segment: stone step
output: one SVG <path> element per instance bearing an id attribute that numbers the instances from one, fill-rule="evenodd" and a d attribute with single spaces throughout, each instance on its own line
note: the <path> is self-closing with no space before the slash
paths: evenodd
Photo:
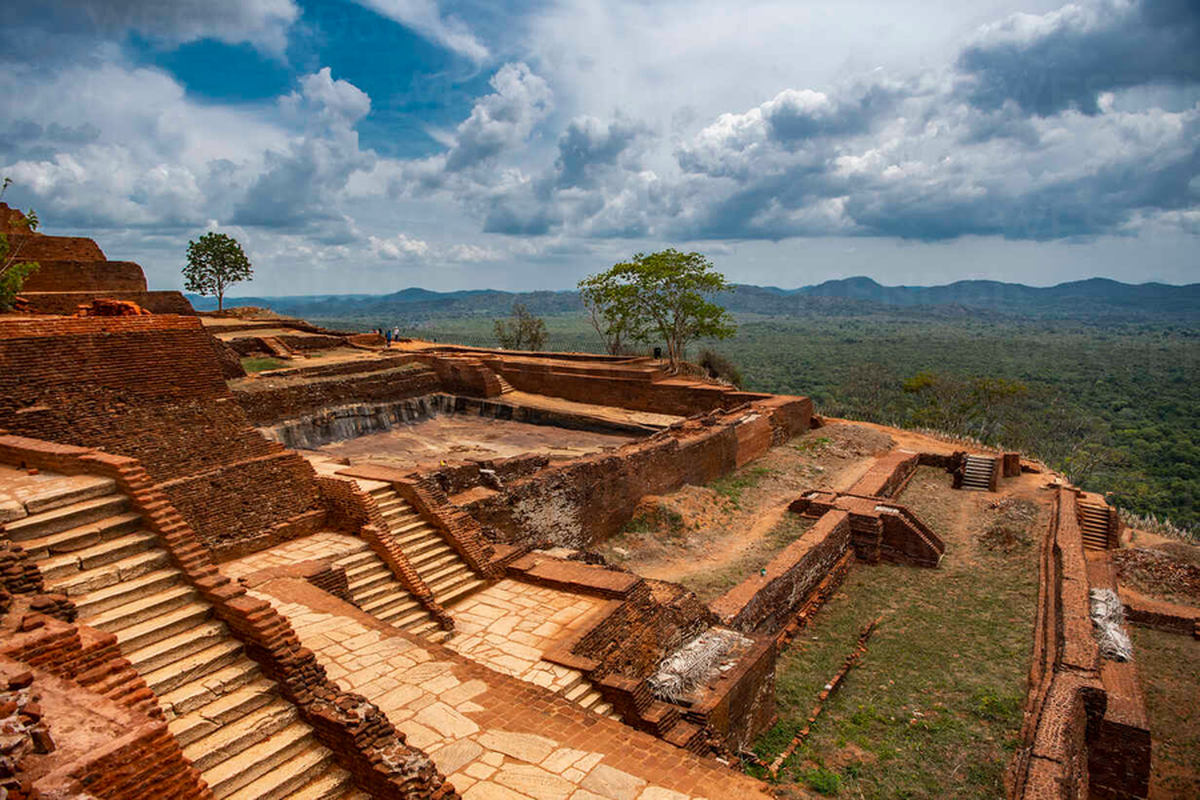
<path id="1" fill-rule="evenodd" d="M 212 607 L 204 602 L 191 602 L 165 612 L 132 626 L 111 631 L 117 634 L 123 652 L 128 653 L 202 624 L 213 616 Z"/>
<path id="2" fill-rule="evenodd" d="M 430 530 L 401 545 L 402 550 L 411 563 L 415 559 L 430 550 L 439 548 L 447 544 L 443 538 L 435 531 Z"/>
<path id="3" fill-rule="evenodd" d="M 114 587 L 141 576 L 169 567 L 172 562 L 167 552 L 156 547 L 124 558 L 83 571 L 46 581 L 47 591 L 60 593 L 75 597 L 110 587 Z"/>
<path id="4" fill-rule="evenodd" d="M 271 702 L 216 730 L 212 733 L 184 747 L 183 752 L 193 763 L 196 768 L 204 772 L 221 762 L 228 760 L 256 744 L 261 743 L 298 721 L 298 710 L 281 698 L 275 697 Z M 309 732 L 308 727 L 302 723 L 305 733 Z"/>
<path id="5" fill-rule="evenodd" d="M 298 754 L 239 791 L 229 796 L 230 800 L 279 800 L 293 797 L 295 792 L 314 782 L 317 778 L 330 770 L 334 766 L 332 752 L 315 742 L 310 748 Z"/>
<path id="6" fill-rule="evenodd" d="M 348 771 L 332 764 L 324 773 L 300 789 L 288 795 L 286 800 L 331 800 L 344 797 L 348 800 L 354 800 L 360 795 L 366 800 L 370 800 L 370 796 L 361 793 L 354 789 L 353 776 Z"/>
<path id="7" fill-rule="evenodd" d="M 160 569 L 123 581 L 116 585 L 93 591 L 77 600 L 76 605 L 81 620 L 86 621 L 95 614 L 152 595 L 183 582 L 182 572 L 172 567 Z"/>
<path id="8" fill-rule="evenodd" d="M 441 570 L 454 564 L 462 563 L 457 553 L 447 547 L 441 552 L 428 555 L 428 551 L 415 559 L 409 559 L 412 565 L 425 580 L 425 575 L 432 575 Z"/>
<path id="9" fill-rule="evenodd" d="M 158 537 L 138 531 L 73 552 L 37 560 L 39 569 L 45 579 L 60 578 L 134 555 L 155 546 Z"/>
<path id="10" fill-rule="evenodd" d="M 243 656 L 230 665 L 203 676 L 159 697 L 160 704 L 169 720 L 185 715 L 214 701 L 261 677 L 262 673 L 257 664 L 248 658 Z"/>
<path id="11" fill-rule="evenodd" d="M 46 536 L 27 539 L 20 544 L 32 560 L 39 561 L 57 554 L 69 553 L 92 547 L 105 541 L 138 531 L 141 526 L 141 515 L 135 512 L 128 512 L 107 517 L 97 522 L 90 523 Z"/>
<path id="12" fill-rule="evenodd" d="M 425 622 L 413 625 L 405 630 L 416 635 L 425 636 L 432 633 L 436 630 L 440 630 L 440 627 L 436 621 L 430 619 Z"/>
<path id="13" fill-rule="evenodd" d="M 382 512 L 401 507 L 407 506 L 407 503 L 397 496 L 393 494 L 390 498 L 382 495 L 378 496 L 376 500 L 376 507 Z"/>
<path id="14" fill-rule="evenodd" d="M 423 638 L 430 642 L 437 644 L 441 644 L 453 637 L 453 631 L 439 630 L 434 631 L 423 634 Z"/>
<path id="15" fill-rule="evenodd" d="M 356 596 L 360 592 L 394 581 L 394 576 L 385 564 L 380 564 L 372 569 L 369 574 L 357 576 L 355 580 L 349 583 L 349 590 L 352 596 Z"/>
<path id="16" fill-rule="evenodd" d="M 444 607 L 451 603 L 462 599 L 467 595 L 487 585 L 485 580 L 479 579 L 473 579 L 462 584 L 440 595 L 436 596 L 437 602 Z"/>
<path id="17" fill-rule="evenodd" d="M 216 698 L 201 707 L 171 721 L 168 727 L 182 747 L 212 733 L 220 726 L 229 723 L 270 702 L 277 697 L 273 682 L 261 676 L 227 694 Z"/>
<path id="18" fill-rule="evenodd" d="M 602 699 L 602 695 L 598 691 L 592 690 L 576 701 L 576 704 L 585 709 L 589 709 Z"/>
<path id="19" fill-rule="evenodd" d="M 143 679 L 158 696 L 171 692 L 187 684 L 231 665 L 242 656 L 242 646 L 235 638 L 227 637 L 205 649 L 187 656 L 178 661 L 151 672 L 142 674 Z"/>
<path id="20" fill-rule="evenodd" d="M 428 611 L 422 608 L 390 622 L 394 626 L 410 632 L 416 627 L 423 625 L 428 621 L 432 621 Z"/>
<path id="21" fill-rule="evenodd" d="M 423 614 L 423 607 L 414 599 L 409 596 L 403 601 L 388 606 L 382 610 L 372 613 L 376 618 L 395 626 L 397 619 L 411 614 L 415 611 L 421 611 Z"/>
<path id="22" fill-rule="evenodd" d="M 431 526 L 423 519 L 418 516 L 414 515 L 411 518 L 393 521 L 389 521 L 389 529 L 398 541 L 405 542 L 415 538 L 414 534 L 422 531 L 433 530 Z"/>
<path id="23" fill-rule="evenodd" d="M 313 749 L 315 742 L 310 726 L 297 720 L 275 731 L 268 737 L 253 743 L 232 757 L 206 771 L 203 776 L 213 790 L 215 797 L 221 798 L 240 795 L 247 789 L 253 788 L 258 793 L 242 796 L 265 797 L 262 793 L 263 786 L 274 786 L 274 781 L 259 782 L 278 770 L 285 769 L 290 760 Z M 319 750 L 329 753 L 325 748 L 317 746 Z"/>
<path id="24" fill-rule="evenodd" d="M 376 609 L 381 605 L 381 601 L 394 595 L 399 591 L 403 591 L 401 586 L 400 590 L 393 582 L 382 583 L 351 595 L 355 604 L 364 610 Z"/>
<path id="25" fill-rule="evenodd" d="M 588 694 L 593 690 L 590 683 L 581 681 L 573 688 L 563 693 L 564 697 L 571 702 L 576 702 Z"/>
<path id="26" fill-rule="evenodd" d="M 31 539 L 45 537 L 75 528 L 126 512 L 130 505 L 127 498 L 118 494 L 111 494 L 103 497 L 82 501 L 24 518 L 7 524 L 6 533 L 11 540 L 18 543 Z"/>
<path id="27" fill-rule="evenodd" d="M 450 545 L 439 537 L 431 537 L 431 545 L 422 545 L 420 549 L 411 548 L 405 553 L 412 565 L 422 564 L 442 556 L 456 554 Z"/>
<path id="28" fill-rule="evenodd" d="M 334 563 L 346 570 L 348 574 L 353 569 L 355 569 L 365 564 L 372 563 L 379 558 L 369 547 L 365 547 L 364 549 L 347 556 L 337 559 Z"/>
<path id="29" fill-rule="evenodd" d="M 425 583 L 436 594 L 438 590 L 436 586 L 445 582 L 461 574 L 470 574 L 469 568 L 460 560 L 455 558 L 450 561 L 434 566 L 428 569 L 419 569 L 418 572 Z"/>
<path id="30" fill-rule="evenodd" d="M 38 514 L 84 501 L 116 493 L 118 489 L 115 479 L 96 476 L 75 476 L 67 480 L 42 490 L 38 496 L 26 501 L 24 505 L 29 514 Z"/>
<path id="31" fill-rule="evenodd" d="M 140 674 L 151 672 L 230 638 L 225 625 L 218 620 L 199 624 L 136 649 L 127 649 L 122 646 L 122 652 Z"/>
<path id="32" fill-rule="evenodd" d="M 592 708 L 592 712 L 607 717 L 611 717 L 613 714 L 613 708 L 610 704 L 606 703 L 601 703 Z"/>
<path id="33" fill-rule="evenodd" d="M 369 602 L 364 603 L 359 607 L 366 613 L 377 616 L 391 611 L 398 606 L 407 603 L 417 604 L 416 600 L 410 593 L 397 583 L 389 593 L 378 595 Z"/>
<path id="34" fill-rule="evenodd" d="M 138 598 L 129 603 L 113 607 L 87 619 L 87 624 L 98 629 L 110 632 L 116 632 L 152 619 L 200 598 L 199 592 L 181 582 L 151 595 Z"/>
<path id="35" fill-rule="evenodd" d="M 571 691 L 577 688 L 583 683 L 584 679 L 582 674 L 573 670 L 570 681 L 559 689 L 557 693 L 565 696 Z"/>

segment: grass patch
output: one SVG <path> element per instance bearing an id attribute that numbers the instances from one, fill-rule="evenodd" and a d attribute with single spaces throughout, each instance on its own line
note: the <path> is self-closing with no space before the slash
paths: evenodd
<path id="1" fill-rule="evenodd" d="M 731 507 L 740 509 L 742 493 L 746 490 L 757 486 L 763 478 L 776 474 L 779 471 L 766 467 L 748 467 L 731 473 L 714 481 L 708 486 L 725 498 Z"/>
<path id="2" fill-rule="evenodd" d="M 813 521 L 796 514 L 786 513 L 767 535 L 748 548 L 740 557 L 718 569 L 712 569 L 682 577 L 679 582 L 693 592 L 704 602 L 711 602 L 765 566 L 789 544 L 798 539 L 814 525 Z"/>
<path id="3" fill-rule="evenodd" d="M 681 513 L 659 502 L 649 510 L 634 516 L 623 528 L 623 533 L 631 533 L 646 534 L 658 531 L 664 531 L 669 537 L 676 538 L 682 536 L 685 531 L 685 521 Z"/>
<path id="4" fill-rule="evenodd" d="M 241 364 L 244 370 L 249 374 L 286 367 L 288 362 L 272 357 L 262 356 L 250 356 L 241 359 Z"/>
<path id="5" fill-rule="evenodd" d="M 839 592 L 780 659 L 777 668 L 777 725 L 753 745 L 762 758 L 770 761 L 805 723 L 818 693 L 852 650 L 861 627 L 878 615 L 883 617 L 866 654 L 837 693 L 828 700 L 808 739 L 780 772 L 779 783 L 820 791 L 810 780 L 822 770 L 836 775 L 841 796 L 871 798 L 995 798 L 1003 795 L 1002 776 L 1018 736 L 1036 605 L 1037 570 L 1033 548 L 991 554 L 981 563 L 970 558 L 972 531 L 953 528 L 961 502 L 971 502 L 970 494 L 951 491 L 949 475 L 932 471 L 916 476 L 900 502 L 915 508 L 920 497 L 925 521 L 948 542 L 947 556 L 938 570 L 887 564 L 854 566 Z"/>
<path id="6" fill-rule="evenodd" d="M 1152 738 L 1152 754 L 1151 797 L 1200 797 L 1200 706 L 1196 701 L 1200 670 L 1200 643 L 1191 637 L 1129 625 L 1140 677 L 1144 690 Z"/>

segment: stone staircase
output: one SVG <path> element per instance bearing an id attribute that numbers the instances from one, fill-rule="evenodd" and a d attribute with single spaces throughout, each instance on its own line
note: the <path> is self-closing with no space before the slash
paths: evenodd
<path id="1" fill-rule="evenodd" d="M 445 540 L 437 529 L 424 521 L 416 511 L 388 485 L 370 491 L 383 515 L 389 530 L 409 561 L 432 592 L 437 603 L 444 607 L 464 598 L 472 592 L 486 585 L 485 581 L 477 578 L 471 569 Z"/>
<path id="2" fill-rule="evenodd" d="M 995 466 L 995 460 L 989 456 L 967 455 L 963 481 L 961 487 L 964 490 L 990 491 L 992 474 Z"/>
<path id="3" fill-rule="evenodd" d="M 361 542 L 361 549 L 340 558 L 335 562 L 345 570 L 348 582 L 351 602 L 365 612 L 396 627 L 435 641 L 444 640 L 449 634 L 441 629 L 429 613 L 411 593 L 396 578 L 386 563 L 372 551 L 366 542 Z"/>
<path id="4" fill-rule="evenodd" d="M 1088 550 L 1109 550 L 1108 532 L 1109 528 L 1109 510 L 1107 506 L 1101 506 L 1080 501 L 1077 505 L 1078 520 L 1082 536 L 1084 548 Z"/>
<path id="5" fill-rule="evenodd" d="M 505 380 L 503 376 L 496 372 L 496 377 L 501 389 L 500 396 L 514 392 L 515 388 Z"/>
<path id="6" fill-rule="evenodd" d="M 289 348 L 279 339 L 273 336 L 264 336 L 259 339 L 273 356 L 281 359 L 290 360 L 294 357 L 293 351 Z"/>
<path id="7" fill-rule="evenodd" d="M 600 692 L 582 673 L 578 673 L 567 686 L 557 692 L 561 696 L 578 706 L 591 711 L 601 716 L 619 719 L 618 715 L 611 704 L 605 701 Z"/>
<path id="8" fill-rule="evenodd" d="M 143 530 L 140 517 L 110 479 L 39 499 L 38 512 L 6 525 L 5 535 L 22 546 L 42 572 L 48 591 L 70 595 L 78 610 L 78 621 L 116 635 L 122 651 L 157 696 L 171 731 L 217 797 L 233 800 L 324 800 L 328 799 L 361 800 L 367 796 L 354 789 L 350 774 L 334 763 L 332 752 L 316 741 L 312 730 L 245 653 L 242 645 L 215 616 L 212 608 L 186 581 L 152 533 Z"/>

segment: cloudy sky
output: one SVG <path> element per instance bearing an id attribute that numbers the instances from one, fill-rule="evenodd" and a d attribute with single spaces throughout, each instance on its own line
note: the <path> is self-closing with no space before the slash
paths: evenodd
<path id="1" fill-rule="evenodd" d="M 0 173 L 15 180 L 4 200 L 39 211 L 46 233 L 92 236 L 111 258 L 142 262 L 153 288 L 177 288 L 186 243 L 211 228 L 236 236 L 251 256 L 257 275 L 239 294 L 385 293 L 405 288 L 561 289 L 634 253 L 668 246 L 704 252 L 732 281 L 791 287 L 860 274 L 888 284 L 936 284 L 972 277 L 1045 285 L 1095 276 L 1180 283 L 1200 282 L 1200 5 L 1193 0 L 1088 0 L 1067 5 L 1039 0 L 812 0 L 524 0 L 514 3 L 419 0 L 42 0 L 0 27 Z"/>

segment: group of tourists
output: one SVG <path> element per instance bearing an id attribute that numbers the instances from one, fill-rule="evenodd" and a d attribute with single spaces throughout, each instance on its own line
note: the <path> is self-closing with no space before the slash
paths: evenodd
<path id="1" fill-rule="evenodd" d="M 400 334 L 399 327 L 397 326 L 391 329 L 375 328 L 373 332 L 383 337 L 386 343 L 386 347 L 389 348 L 394 340 L 397 341 L 400 339 Z"/>

